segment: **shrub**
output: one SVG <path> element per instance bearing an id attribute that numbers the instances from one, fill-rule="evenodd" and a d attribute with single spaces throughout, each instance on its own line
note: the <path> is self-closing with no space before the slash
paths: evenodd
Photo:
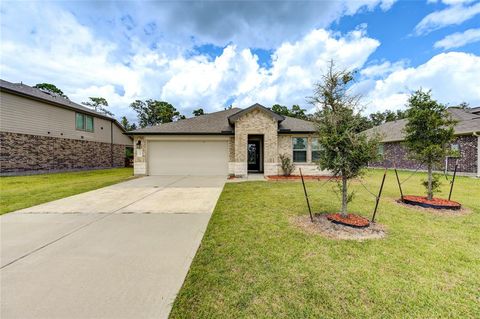
<path id="1" fill-rule="evenodd" d="M 432 174 L 431 186 L 431 190 L 430 190 L 432 195 L 439 192 L 441 184 L 440 177 L 438 174 Z M 429 182 L 428 177 L 427 179 L 422 181 L 422 185 L 427 189 L 428 192 L 429 186 Z"/>
<path id="2" fill-rule="evenodd" d="M 293 171 L 295 167 L 295 165 L 293 164 L 291 159 L 286 154 L 282 154 L 278 157 L 280 157 L 281 163 L 281 167 L 285 176 L 290 176 Z"/>

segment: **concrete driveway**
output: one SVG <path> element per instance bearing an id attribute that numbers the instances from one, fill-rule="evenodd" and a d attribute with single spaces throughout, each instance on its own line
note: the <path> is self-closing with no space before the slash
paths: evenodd
<path id="1" fill-rule="evenodd" d="M 14 212 L 0 217 L 1 235 L 1 309 L 0 318 L 168 318 L 173 301 L 184 280 L 225 182 L 226 177 L 162 176 L 152 176 L 137 179 Z"/>

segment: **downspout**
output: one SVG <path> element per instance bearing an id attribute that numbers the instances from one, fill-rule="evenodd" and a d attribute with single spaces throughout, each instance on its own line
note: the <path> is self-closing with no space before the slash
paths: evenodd
<path id="1" fill-rule="evenodd" d="M 111 140 L 110 144 L 111 154 L 111 166 L 113 169 L 114 164 L 113 155 L 113 121 L 111 121 Z"/>

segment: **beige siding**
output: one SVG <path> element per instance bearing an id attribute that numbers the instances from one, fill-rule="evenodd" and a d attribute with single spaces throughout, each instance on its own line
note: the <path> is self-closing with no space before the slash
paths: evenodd
<path id="1" fill-rule="evenodd" d="M 0 92 L 0 131 L 7 132 L 45 136 L 75 139 L 99 142 L 110 143 L 111 139 L 111 135 L 110 121 L 95 117 L 94 120 L 94 132 L 79 131 L 75 129 L 75 112 L 45 103 L 40 102 L 5 92 Z M 113 135 L 115 144 L 132 144 L 131 139 L 123 134 L 121 130 L 113 123 Z"/>
<path id="2" fill-rule="evenodd" d="M 113 139 L 115 144 L 133 145 L 133 138 L 131 138 L 123 133 L 123 131 L 119 129 L 117 125 L 113 124 Z"/>

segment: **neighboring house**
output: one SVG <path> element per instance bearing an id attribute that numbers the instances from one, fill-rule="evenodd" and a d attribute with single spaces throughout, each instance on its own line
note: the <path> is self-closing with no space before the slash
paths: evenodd
<path id="1" fill-rule="evenodd" d="M 126 148 L 133 146 L 131 137 L 124 134 L 125 130 L 115 119 L 63 98 L 20 83 L 11 83 L 0 79 L 0 175 L 11 175 L 35 172 L 45 172 L 97 168 L 125 167 L 125 156 Z"/>
<path id="2" fill-rule="evenodd" d="M 227 110 L 141 129 L 127 133 L 134 136 L 134 171 L 136 175 L 227 175 L 244 176 L 251 172 L 262 173 L 267 176 L 283 174 L 278 160 L 280 154 L 285 154 L 292 159 L 296 167 L 294 174 L 298 174 L 298 168 L 302 168 L 303 174 L 314 175 L 327 174 L 319 170 L 314 162 L 318 155 L 318 142 L 315 137 L 316 131 L 314 124 L 310 122 L 290 117 L 282 116 L 259 104 L 255 104 L 245 109 L 234 108 Z"/>
<path id="3" fill-rule="evenodd" d="M 457 171 L 464 175 L 468 175 L 480 177 L 480 107 L 468 109 L 464 109 L 452 107 L 447 109 L 453 118 L 458 121 L 455 127 L 455 133 L 456 139 L 451 145 L 452 150 L 456 151 L 457 155 L 443 159 L 441 165 L 435 169 L 444 171 L 446 166 L 448 171 L 453 171 L 456 162 L 458 165 Z M 370 167 L 387 167 L 391 168 L 396 167 L 402 169 L 418 169 L 425 170 L 426 166 L 418 166 L 421 164 L 408 158 L 407 148 L 403 145 L 404 137 L 403 130 L 408 120 L 404 119 L 402 120 L 392 121 L 365 131 L 368 135 L 378 131 L 382 136 L 382 143 L 378 151 L 383 155 L 383 160 L 375 163 L 370 163 Z"/>

